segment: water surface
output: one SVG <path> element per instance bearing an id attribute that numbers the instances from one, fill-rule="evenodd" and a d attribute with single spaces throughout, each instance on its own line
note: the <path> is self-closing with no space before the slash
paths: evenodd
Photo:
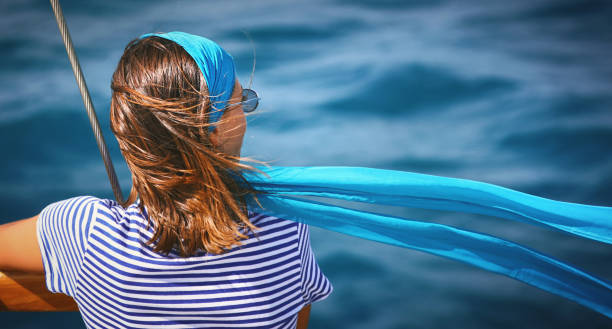
<path id="1" fill-rule="evenodd" d="M 279 165 L 296 166 L 331 165 L 366 166 L 472 179 L 492 183 L 556 200 L 612 206 L 612 3 L 605 1 L 519 1 L 501 2 L 471 1 L 278 1 L 130 1 L 62 1 L 68 24 L 122 184 L 127 193 L 130 176 L 108 128 L 110 77 L 126 43 L 145 32 L 181 30 L 213 38 L 235 56 L 242 85 L 248 85 L 255 55 L 256 63 L 253 85 L 263 99 L 257 114 L 250 117 L 243 154 Z M 310 328 L 555 328 L 610 327 L 612 321 L 579 305 L 514 280 L 431 255 L 369 242 L 313 228 L 312 241 L 320 264 L 335 286 L 334 295 L 313 307 Z M 0 223 L 34 215 L 50 202 L 82 194 L 112 198 L 110 188 L 48 1 L 3 1 L 0 5 L 0 140 Z M 509 239 L 568 262 L 608 280 L 612 279 L 611 247 L 520 223 L 483 216 L 416 210 L 379 209 L 406 217 L 452 225 Z M 83 328 L 79 314 L 33 314 L 3 313 L 0 317 L 7 328 Z"/>

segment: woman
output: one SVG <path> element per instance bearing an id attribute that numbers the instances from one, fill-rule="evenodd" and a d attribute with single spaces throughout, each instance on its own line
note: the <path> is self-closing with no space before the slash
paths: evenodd
<path id="1" fill-rule="evenodd" d="M 310 304 L 331 294 L 331 285 L 319 269 L 310 248 L 308 230 L 305 225 L 248 211 L 246 204 L 256 194 L 243 177 L 243 173 L 254 170 L 239 157 L 246 124 L 244 110 L 255 110 L 258 96 L 252 91 L 243 88 L 236 79 L 233 58 L 213 41 L 179 31 L 162 34 L 147 34 L 129 43 L 112 78 L 111 127 L 132 174 L 132 190 L 126 204 L 90 197 L 78 197 L 49 205 L 36 217 L 0 226 L 0 269 L 44 271 L 48 290 L 73 296 L 88 328 L 145 328 L 161 326 L 166 328 L 231 327 L 295 328 L 298 321 L 305 327 Z"/>

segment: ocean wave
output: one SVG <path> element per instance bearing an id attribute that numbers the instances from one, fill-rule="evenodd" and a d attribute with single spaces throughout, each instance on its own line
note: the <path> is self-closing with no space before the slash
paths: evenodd
<path id="1" fill-rule="evenodd" d="M 376 77 L 361 77 L 360 90 L 352 90 L 349 95 L 343 95 L 340 99 L 329 102 L 324 106 L 331 112 L 349 112 L 354 114 L 380 116 L 407 114 L 417 113 L 423 111 L 438 111 L 454 107 L 460 104 L 467 102 L 493 98 L 500 94 L 512 92 L 517 88 L 517 83 L 506 78 L 491 76 L 469 78 L 453 72 L 452 68 L 447 68 L 422 64 L 408 64 L 394 67 L 379 73 Z"/>

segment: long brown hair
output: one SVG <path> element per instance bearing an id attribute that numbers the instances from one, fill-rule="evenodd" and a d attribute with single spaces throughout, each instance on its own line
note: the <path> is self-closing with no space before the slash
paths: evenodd
<path id="1" fill-rule="evenodd" d="M 111 128 L 117 139 L 122 153 L 132 173 L 132 189 L 124 207 L 140 198 L 141 211 L 146 215 L 155 232 L 149 243 L 157 252 L 164 253 L 176 252 L 182 256 L 191 256 L 200 251 L 218 254 L 240 244 L 247 231 L 257 228 L 249 221 L 246 211 L 246 199 L 256 194 L 244 178 L 243 172 L 254 170 L 252 166 L 242 163 L 241 158 L 225 154 L 215 147 L 210 140 L 208 115 L 211 110 L 211 103 L 205 80 L 196 63 L 182 47 L 171 41 L 155 36 L 145 38 L 134 40 L 128 44 L 112 77 L 111 122 Z"/>

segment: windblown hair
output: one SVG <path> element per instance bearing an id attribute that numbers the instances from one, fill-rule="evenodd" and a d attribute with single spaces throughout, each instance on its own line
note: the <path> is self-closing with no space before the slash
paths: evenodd
<path id="1" fill-rule="evenodd" d="M 160 37 L 151 36 L 146 38 L 134 40 L 128 44 L 112 77 L 111 128 L 117 139 L 122 153 L 132 173 L 132 189 L 124 206 L 131 204 L 139 197 L 141 210 L 147 217 L 154 230 L 154 235 L 148 242 L 156 252 L 167 254 L 171 252 L 184 256 L 193 256 L 199 251 L 220 254 L 241 243 L 247 232 L 256 228 L 248 219 L 246 208 L 246 198 L 255 197 L 255 191 L 244 178 L 243 172 L 255 170 L 252 166 L 240 162 L 240 158 L 225 154 L 212 144 L 209 135 L 209 114 L 212 107 L 205 79 L 196 63 L 180 45 Z"/>

